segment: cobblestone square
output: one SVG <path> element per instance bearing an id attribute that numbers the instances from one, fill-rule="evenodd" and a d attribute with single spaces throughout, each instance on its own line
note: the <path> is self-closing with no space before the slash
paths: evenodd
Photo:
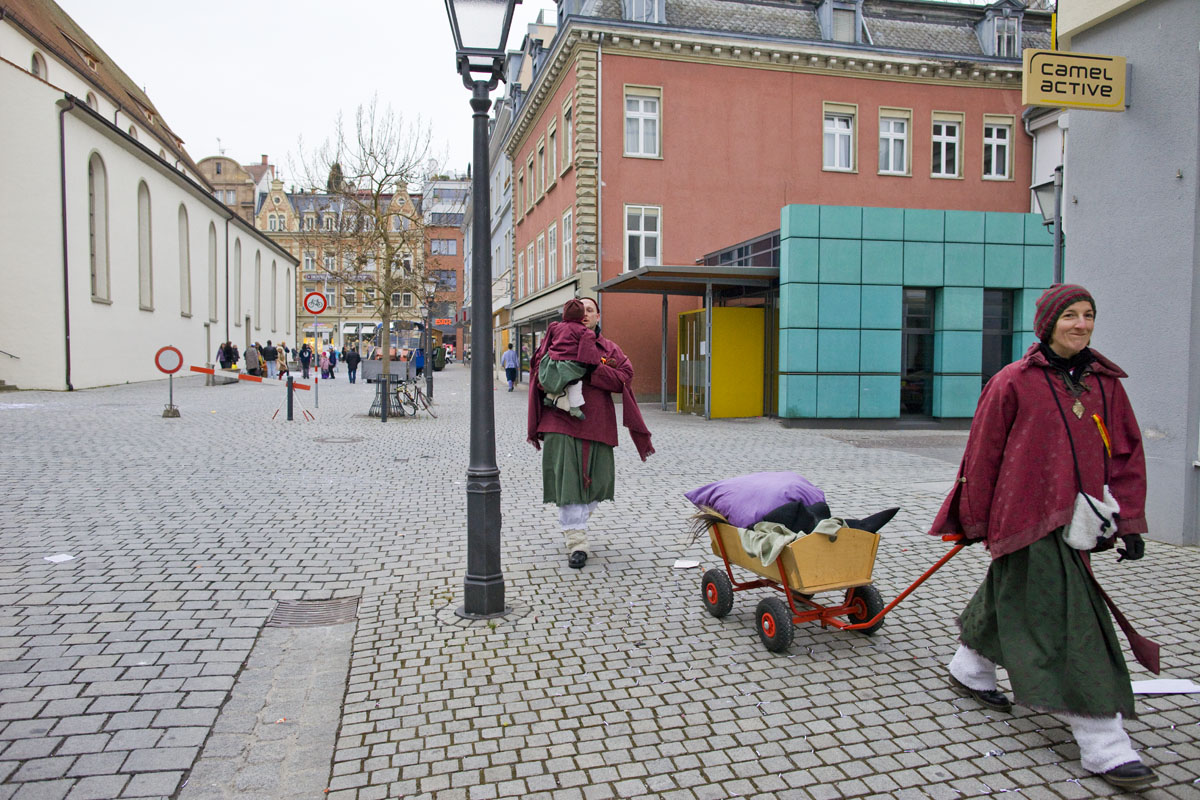
<path id="1" fill-rule="evenodd" d="M 180 419 L 164 419 L 165 381 L 65 393 L 23 392 L 0 395 L 5 456 L 0 465 L 0 800 L 8 798 L 505 798 L 952 798 L 1008 793 L 1033 798 L 1087 798 L 1117 793 L 1081 769 L 1068 728 L 1056 718 L 1018 707 L 1012 715 L 987 713 L 948 689 L 944 665 L 955 647 L 955 618 L 986 570 L 986 553 L 968 547 L 893 611 L 874 637 L 801 624 L 787 653 L 766 652 L 754 631 L 753 606 L 767 590 L 738 593 L 730 616 L 714 620 L 700 602 L 699 577 L 718 562 L 704 541 L 688 544 L 686 490 L 723 477 L 764 470 L 796 470 L 823 488 L 835 513 L 858 517 L 897 504 L 903 510 L 883 531 L 873 581 L 888 602 L 947 551 L 947 545 L 923 534 L 953 477 L 966 432 L 955 428 L 870 430 L 788 428 L 768 419 L 706 421 L 642 405 L 658 453 L 642 464 L 624 430 L 617 452 L 617 503 L 600 505 L 590 524 L 596 549 L 583 571 L 568 569 L 554 509 L 541 504 L 539 454 L 525 442 L 525 392 L 496 391 L 497 451 L 503 494 L 503 557 L 509 615 L 490 624 L 459 620 L 465 556 L 469 370 L 454 364 L 434 377 L 437 417 L 369 419 L 373 387 L 337 379 L 298 396 L 317 421 L 284 422 L 282 387 L 208 386 L 193 376 L 175 382 Z M 1118 564 L 1108 555 L 1096 559 L 1096 575 L 1142 632 L 1162 643 L 1163 677 L 1198 678 L 1200 551 L 1149 542 L 1145 560 Z M 1200 707 L 1194 694 L 1139 697 L 1140 718 L 1127 724 L 1136 747 L 1161 776 L 1147 798 L 1200 798 Z M 305 630 L 264 627 L 278 600 L 358 599 L 357 623 Z M 673 568 L 680 556 L 699 561 L 699 567 Z M 1126 653 L 1136 680 L 1150 678 Z"/>

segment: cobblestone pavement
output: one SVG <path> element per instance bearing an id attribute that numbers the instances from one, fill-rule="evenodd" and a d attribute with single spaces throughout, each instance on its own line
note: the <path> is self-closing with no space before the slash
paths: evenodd
<path id="1" fill-rule="evenodd" d="M 524 441 L 525 393 L 496 392 L 497 450 L 503 489 L 504 572 L 511 614 L 491 625 L 458 620 L 464 564 L 468 370 L 454 365 L 436 376 L 437 418 L 370 419 L 371 386 L 323 382 L 316 422 L 272 420 L 283 390 L 246 386 L 204 387 L 199 377 L 176 380 L 177 421 L 161 418 L 166 382 L 66 393 L 23 392 L 3 395 L 0 407 L 0 799 L 153 797 L 520 798 L 950 798 L 1015 792 L 1029 798 L 1088 798 L 1115 792 L 1081 770 L 1068 730 L 1056 718 L 1019 708 L 1012 716 L 986 713 L 946 688 L 944 664 L 954 649 L 954 618 L 987 569 L 984 552 L 968 548 L 893 611 L 874 637 L 800 624 L 788 653 L 768 654 L 753 631 L 753 607 L 765 589 L 737 595 L 731 615 L 714 620 L 699 602 L 699 572 L 718 563 L 702 543 L 686 544 L 687 489 L 727 476 L 762 470 L 797 469 L 824 488 L 835 511 L 854 517 L 897 504 L 904 509 L 884 531 L 873 579 L 886 600 L 894 597 L 943 553 L 947 545 L 922 535 L 955 472 L 951 453 L 966 440 L 962 431 L 871 432 L 787 429 L 770 420 L 704 421 L 643 406 L 659 454 L 642 464 L 624 432 L 617 453 L 618 503 L 602 505 L 592 519 L 595 552 L 582 572 L 567 568 L 554 509 L 541 505 L 538 454 Z M 1151 542 L 1140 563 L 1097 558 L 1098 576 L 1141 630 L 1163 644 L 1163 676 L 1197 679 L 1200 552 Z M 1195 695 L 1139 698 L 1140 717 L 1127 725 L 1136 745 L 1163 778 L 1144 797 L 1200 797 L 1200 702 Z M 315 644 L 262 627 L 278 600 L 360 597 L 357 625 L 328 629 L 329 643 Z M 673 569 L 680 555 L 700 561 L 700 568 Z M 274 726 L 316 708 L 325 716 Z M 313 663 L 289 686 L 306 652 Z"/>

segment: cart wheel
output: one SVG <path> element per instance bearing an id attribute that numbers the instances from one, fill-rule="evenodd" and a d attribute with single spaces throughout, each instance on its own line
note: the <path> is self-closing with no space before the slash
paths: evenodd
<path id="1" fill-rule="evenodd" d="M 846 617 L 853 625 L 869 621 L 884 609 L 885 605 L 879 592 L 872 584 L 851 588 L 847 593 L 846 604 L 855 607 Z M 858 632 L 870 635 L 882 627 L 885 619 L 881 618 L 873 625 L 867 628 L 858 629 Z"/>
<path id="2" fill-rule="evenodd" d="M 712 568 L 705 573 L 702 580 L 702 598 L 706 608 L 713 617 L 722 618 L 730 612 L 733 604 L 733 591 L 731 582 L 727 574 L 722 569 Z"/>
<path id="3" fill-rule="evenodd" d="M 777 597 L 768 597 L 760 601 L 756 608 L 756 625 L 761 639 L 765 647 L 772 652 L 781 652 L 789 647 L 793 639 L 794 627 L 791 611 L 787 603 Z"/>

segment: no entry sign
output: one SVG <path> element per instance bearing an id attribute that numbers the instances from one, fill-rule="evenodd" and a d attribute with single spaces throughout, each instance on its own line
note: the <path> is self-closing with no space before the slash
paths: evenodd
<path id="1" fill-rule="evenodd" d="M 173 346 L 165 346 L 158 350 L 155 356 L 155 364 L 159 371 L 169 375 L 179 371 L 183 365 L 183 358 L 180 350 Z"/>
<path id="2" fill-rule="evenodd" d="M 303 306 L 307 312 L 314 315 L 318 315 L 324 312 L 327 307 L 327 300 L 324 294 L 315 291 L 307 293 L 303 299 Z"/>

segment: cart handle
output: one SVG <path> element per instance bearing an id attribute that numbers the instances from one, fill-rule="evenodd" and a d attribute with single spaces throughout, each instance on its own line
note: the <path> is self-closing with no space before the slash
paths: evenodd
<path id="1" fill-rule="evenodd" d="M 962 541 L 966 537 L 962 534 L 943 534 L 941 537 L 942 540 L 946 542 L 957 542 Z"/>

